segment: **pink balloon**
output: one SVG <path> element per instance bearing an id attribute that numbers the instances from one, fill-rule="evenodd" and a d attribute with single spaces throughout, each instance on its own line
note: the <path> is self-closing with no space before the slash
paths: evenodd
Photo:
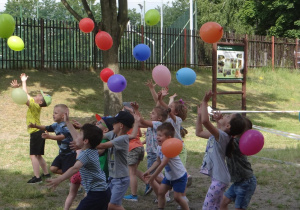
<path id="1" fill-rule="evenodd" d="M 261 132 L 260 132 L 256 130 L 249 130 L 242 134 L 239 142 L 239 146 L 240 150 L 243 154 L 248 156 L 256 154 L 263 148 L 264 142 L 264 137 Z"/>
<path id="2" fill-rule="evenodd" d="M 171 74 L 169 70 L 166 66 L 162 65 L 158 65 L 153 69 L 152 74 L 153 79 L 156 83 L 157 84 L 162 87 L 166 87 L 170 84 L 171 80 Z"/>

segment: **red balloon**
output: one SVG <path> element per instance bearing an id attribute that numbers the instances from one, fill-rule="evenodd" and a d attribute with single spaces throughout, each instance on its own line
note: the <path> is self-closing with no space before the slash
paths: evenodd
<path id="1" fill-rule="evenodd" d="M 103 31 L 99 31 L 101 32 L 98 32 L 95 38 L 95 42 L 98 48 L 102 50 L 108 50 L 112 47 L 113 43 L 112 37 L 111 37 L 109 33 Z"/>
<path id="2" fill-rule="evenodd" d="M 176 138 L 172 138 L 168 139 L 163 142 L 161 150 L 164 155 L 169 158 L 173 158 L 180 154 L 180 153 L 182 150 L 183 146 L 183 142 L 180 140 Z"/>
<path id="3" fill-rule="evenodd" d="M 114 75 L 113 69 L 112 71 L 110 68 L 104 68 L 100 73 L 100 77 L 103 82 L 107 82 L 109 78 L 113 75 Z"/>
<path id="4" fill-rule="evenodd" d="M 252 130 L 252 129 L 243 133 L 241 137 L 239 142 L 239 146 L 240 150 L 243 154 L 248 156 L 253 155 L 257 153 L 263 148 L 264 144 L 264 137 L 262 133 L 256 130 Z"/>
<path id="5" fill-rule="evenodd" d="M 94 21 L 92 19 L 88 18 L 84 18 L 80 20 L 79 25 L 80 30 L 85 33 L 91 33 L 89 32 L 93 31 L 94 27 Z"/>
<path id="6" fill-rule="evenodd" d="M 213 43 L 217 42 L 222 38 L 223 34 L 223 27 L 217 23 L 215 22 L 208 22 L 204 24 L 203 24 L 200 29 L 200 36 L 203 41 L 209 43 Z"/>

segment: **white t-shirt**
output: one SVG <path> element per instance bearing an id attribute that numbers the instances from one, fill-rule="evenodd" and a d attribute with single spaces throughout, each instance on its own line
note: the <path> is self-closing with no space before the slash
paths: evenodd
<path id="1" fill-rule="evenodd" d="M 172 158 L 169 159 L 169 161 L 165 167 L 165 175 L 167 180 L 171 181 L 176 180 L 182 177 L 186 172 L 186 170 L 179 156 L 177 155 L 176 157 Z M 158 146 L 157 149 L 157 155 L 161 160 L 162 161 L 165 156 L 163 154 L 161 150 L 161 146 Z"/>
<path id="2" fill-rule="evenodd" d="M 173 126 L 175 130 L 175 133 L 174 138 L 176 138 L 182 140 L 180 132 L 181 125 L 182 123 L 182 119 L 180 117 L 176 116 L 175 115 L 176 121 L 177 122 L 173 121 L 173 119 L 169 117 L 170 118 L 167 118 L 166 122 L 170 122 Z"/>

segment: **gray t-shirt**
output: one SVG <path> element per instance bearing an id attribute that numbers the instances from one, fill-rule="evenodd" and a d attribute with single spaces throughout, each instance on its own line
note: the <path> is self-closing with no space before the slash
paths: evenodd
<path id="1" fill-rule="evenodd" d="M 230 175 L 227 167 L 225 161 L 226 147 L 230 140 L 230 138 L 227 133 L 221 130 L 219 130 L 219 141 L 216 141 L 215 137 L 214 136 L 210 136 L 207 143 L 206 152 L 204 156 L 202 165 L 200 171 L 202 173 L 208 175 L 213 178 L 225 184 L 229 184 L 230 182 Z"/>
<path id="2" fill-rule="evenodd" d="M 175 115 L 176 121 L 176 123 L 172 118 L 168 117 L 170 118 L 167 118 L 166 122 L 170 122 L 173 126 L 175 130 L 175 133 L 174 138 L 176 138 L 182 140 L 180 132 L 181 125 L 182 123 L 182 119 L 180 117 L 176 116 Z"/>
<path id="3" fill-rule="evenodd" d="M 229 172 L 231 176 L 231 182 L 240 182 L 244 180 L 249 179 L 252 177 L 253 177 L 253 171 L 251 167 L 251 165 L 247 158 L 247 156 L 242 154 L 239 148 L 239 138 L 235 138 L 233 142 L 234 142 L 234 149 L 232 153 L 232 157 L 230 158 L 226 157 L 226 160 Z"/>
<path id="4" fill-rule="evenodd" d="M 114 131 L 111 131 L 105 134 L 106 136 L 114 146 L 113 147 L 108 149 L 108 158 L 109 176 L 113 178 L 120 178 L 129 176 L 128 166 L 127 161 L 128 152 L 129 148 L 129 138 L 127 134 L 116 137 L 116 135 L 112 132 Z"/>

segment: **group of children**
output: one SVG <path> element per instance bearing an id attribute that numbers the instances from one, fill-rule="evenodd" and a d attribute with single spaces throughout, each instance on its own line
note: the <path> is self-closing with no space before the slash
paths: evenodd
<path id="1" fill-rule="evenodd" d="M 56 140 L 59 147 L 59 154 L 54 160 L 50 168 L 51 172 L 62 175 L 54 179 L 46 179 L 49 187 L 54 188 L 66 179 L 70 179 L 70 191 L 65 203 L 65 209 L 69 209 L 81 184 L 84 188 L 86 195 L 76 209 L 123 209 L 122 200 L 138 201 L 137 192 L 137 176 L 146 184 L 146 194 L 153 190 L 157 197 L 158 209 L 164 209 L 170 191 L 174 191 L 174 199 L 179 205 L 177 209 L 189 210 L 188 200 L 186 196 L 187 185 L 191 178 L 186 169 L 187 150 L 183 141 L 183 148 L 180 154 L 173 158 L 167 158 L 160 149 L 164 141 L 170 138 L 182 139 L 186 132 L 181 125 L 187 116 L 187 108 L 183 100 L 174 101 L 176 94 L 170 97 L 169 104 L 165 103 L 163 99 L 168 95 L 167 87 L 156 93 L 155 86 L 151 80 L 146 83 L 156 104 L 150 114 L 150 120 L 144 119 L 139 111 L 139 106 L 135 101 L 114 117 L 103 117 L 94 124 L 81 124 L 77 122 L 70 122 L 68 107 L 61 103 L 54 106 L 53 116 L 54 124 L 47 126 L 41 125 L 40 120 L 41 108 L 51 105 L 51 96 L 42 93 L 33 98 L 28 95 L 28 102 L 27 123 L 30 136 L 30 154 L 34 175 L 27 183 L 36 183 L 41 182 L 43 177 L 50 178 L 46 163 L 42 156 L 44 153 L 45 139 Z M 252 128 L 251 121 L 239 114 L 227 115 L 223 116 L 219 113 L 213 114 L 217 124 L 216 128 L 210 121 L 207 109 L 207 104 L 212 95 L 211 91 L 206 93 L 198 110 L 198 115 L 196 125 L 196 135 L 208 139 L 206 150 L 200 172 L 211 177 L 212 181 L 203 204 L 203 209 L 227 209 L 230 202 L 235 201 L 235 209 L 246 209 L 255 190 L 256 184 L 256 179 L 246 156 L 242 155 L 238 147 L 240 135 L 248 129 Z M 141 133 L 140 128 L 147 128 L 146 137 L 147 169 L 144 173 L 138 170 L 139 163 L 144 159 L 144 147 L 140 139 Z M 26 83 L 28 76 L 23 73 L 20 77 L 22 82 L 23 90 L 27 93 Z M 19 87 L 18 81 L 12 80 L 11 87 Z M 131 195 L 124 195 L 130 185 Z M 225 192 L 229 182 L 233 182 L 232 186 Z M 40 166 L 44 172 L 40 176 Z M 47 132 L 55 132 L 56 135 L 52 135 Z"/>

